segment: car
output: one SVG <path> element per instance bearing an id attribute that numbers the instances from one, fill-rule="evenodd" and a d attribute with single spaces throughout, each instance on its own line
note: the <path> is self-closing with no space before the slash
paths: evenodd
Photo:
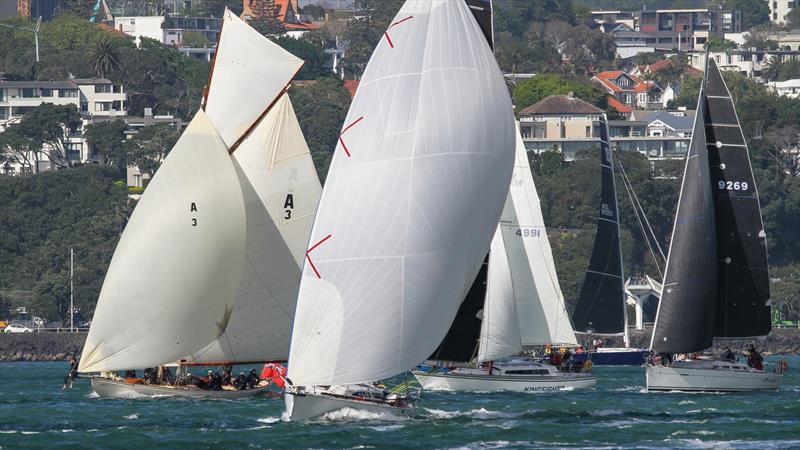
<path id="1" fill-rule="evenodd" d="M 32 329 L 22 325 L 14 323 L 8 325 L 4 330 L 5 333 L 21 333 L 30 332 L 34 331 Z"/>

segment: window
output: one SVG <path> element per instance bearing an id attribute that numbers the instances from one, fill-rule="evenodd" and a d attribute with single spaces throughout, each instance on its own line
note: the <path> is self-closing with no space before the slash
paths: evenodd
<path id="1" fill-rule="evenodd" d="M 76 89 L 63 89 L 59 90 L 59 97 L 62 98 L 77 98 L 78 96 L 78 90 Z"/>
<path id="2" fill-rule="evenodd" d="M 53 97 L 53 93 L 52 89 L 44 89 L 44 88 L 40 90 L 41 94 L 41 97 Z"/>
<path id="3" fill-rule="evenodd" d="M 8 119 L 10 114 L 9 113 L 10 107 L 0 107 L 0 120 L 3 120 Z"/>
<path id="4" fill-rule="evenodd" d="M 26 98 L 34 98 L 39 97 L 38 92 L 38 90 L 34 88 L 22 88 L 21 90 L 22 94 L 21 97 Z"/>
<path id="5" fill-rule="evenodd" d="M 0 102 L 4 102 L 5 100 L 5 91 L 4 89 L 0 89 Z"/>
<path id="6" fill-rule="evenodd" d="M 113 85 L 113 92 L 116 93 L 121 93 L 123 92 L 123 88 L 122 85 Z"/>
<path id="7" fill-rule="evenodd" d="M 592 137 L 592 131 L 591 126 L 586 126 L 585 129 L 585 137 Z"/>
<path id="8" fill-rule="evenodd" d="M 95 102 L 95 111 L 110 111 L 112 106 L 112 102 Z"/>
<path id="9" fill-rule="evenodd" d="M 112 91 L 112 85 L 95 85 L 94 88 L 94 92 L 97 93 L 111 93 Z"/>

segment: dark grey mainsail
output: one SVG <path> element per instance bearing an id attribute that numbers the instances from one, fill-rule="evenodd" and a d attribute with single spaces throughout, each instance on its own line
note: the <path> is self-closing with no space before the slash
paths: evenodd
<path id="1" fill-rule="evenodd" d="M 714 207 L 711 186 L 708 154 L 706 144 L 704 119 L 705 99 L 704 87 L 701 88 L 691 142 L 686 162 L 667 262 L 662 293 L 651 343 L 651 348 L 658 353 L 677 353 L 699 351 L 712 345 L 717 284 L 717 244 Z"/>
<path id="2" fill-rule="evenodd" d="M 756 186 L 746 144 L 730 93 L 715 62 L 712 58 L 708 65 L 705 91 L 706 97 L 705 124 L 712 190 L 716 217 L 718 264 L 716 312 L 714 326 L 714 337 L 743 337 L 762 336 L 768 334 L 771 328 L 771 311 L 768 303 L 770 295 L 767 259 L 767 245 Z"/>
<path id="3" fill-rule="evenodd" d="M 600 121 L 600 133 L 601 189 L 600 208 L 596 235 L 593 249 L 576 308 L 572 317 L 576 332 L 583 332 L 591 329 L 594 333 L 610 335 L 625 333 L 625 300 L 619 226 L 619 218 L 613 164 L 613 154 L 609 141 L 607 120 L 604 114 Z"/>
<path id="4" fill-rule="evenodd" d="M 490 47 L 494 48 L 493 36 L 492 5 L 491 0 L 465 0 L 488 42 Z"/>

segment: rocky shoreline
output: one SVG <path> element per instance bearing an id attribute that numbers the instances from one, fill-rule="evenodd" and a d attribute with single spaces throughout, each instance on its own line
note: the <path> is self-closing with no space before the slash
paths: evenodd
<path id="1" fill-rule="evenodd" d="M 0 333 L 0 362 L 21 361 L 61 361 L 71 354 L 79 354 L 83 347 L 87 333 L 83 332 L 70 333 L 66 332 L 36 332 L 32 333 Z M 800 328 L 777 328 L 764 340 L 741 339 L 741 340 L 714 341 L 714 353 L 721 354 L 726 346 L 730 346 L 735 352 L 743 352 L 748 345 L 754 342 L 759 351 L 766 355 L 778 354 L 783 355 L 800 355 Z M 639 348 L 648 348 L 651 330 L 631 331 L 631 346 Z M 606 346 L 622 346 L 622 338 L 609 338 L 604 340 Z"/>

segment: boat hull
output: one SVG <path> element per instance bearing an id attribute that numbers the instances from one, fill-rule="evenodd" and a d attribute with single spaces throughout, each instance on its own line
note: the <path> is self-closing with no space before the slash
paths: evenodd
<path id="1" fill-rule="evenodd" d="M 646 381 L 648 391 L 683 391 L 690 392 L 694 391 L 723 392 L 727 391 L 736 392 L 767 390 L 777 390 L 780 386 L 782 379 L 782 375 L 772 372 L 731 370 L 707 368 L 671 367 L 647 365 L 646 370 Z"/>
<path id="2" fill-rule="evenodd" d="M 176 387 L 135 384 L 99 377 L 91 377 L 92 390 L 101 398 L 118 398 L 151 397 L 170 396 L 209 399 L 224 399 L 253 397 L 262 394 L 271 394 L 278 397 L 278 393 L 268 391 L 269 387 L 263 387 L 245 390 L 231 390 L 213 391 L 201 389 L 193 386 L 182 386 Z"/>
<path id="3" fill-rule="evenodd" d="M 572 355 L 572 361 L 581 363 L 587 360 L 590 355 L 593 365 L 641 365 L 646 362 L 649 350 L 645 349 L 621 348 L 610 348 L 595 352 L 583 353 L 577 353 Z"/>
<path id="4" fill-rule="evenodd" d="M 416 415 L 417 410 L 414 404 L 403 407 L 396 406 L 382 402 L 335 396 L 316 393 L 292 393 L 288 391 L 284 393 L 286 409 L 283 419 L 290 421 L 298 421 L 316 418 L 338 410 L 349 409 L 385 417 L 411 417 Z"/>
<path id="5" fill-rule="evenodd" d="M 425 390 L 440 391 L 467 391 L 488 392 L 503 391 L 526 392 L 542 392 L 589 388 L 595 386 L 597 377 L 591 374 L 566 374 L 522 376 L 518 375 L 485 375 L 449 373 L 432 373 L 414 370 L 415 377 Z"/>

